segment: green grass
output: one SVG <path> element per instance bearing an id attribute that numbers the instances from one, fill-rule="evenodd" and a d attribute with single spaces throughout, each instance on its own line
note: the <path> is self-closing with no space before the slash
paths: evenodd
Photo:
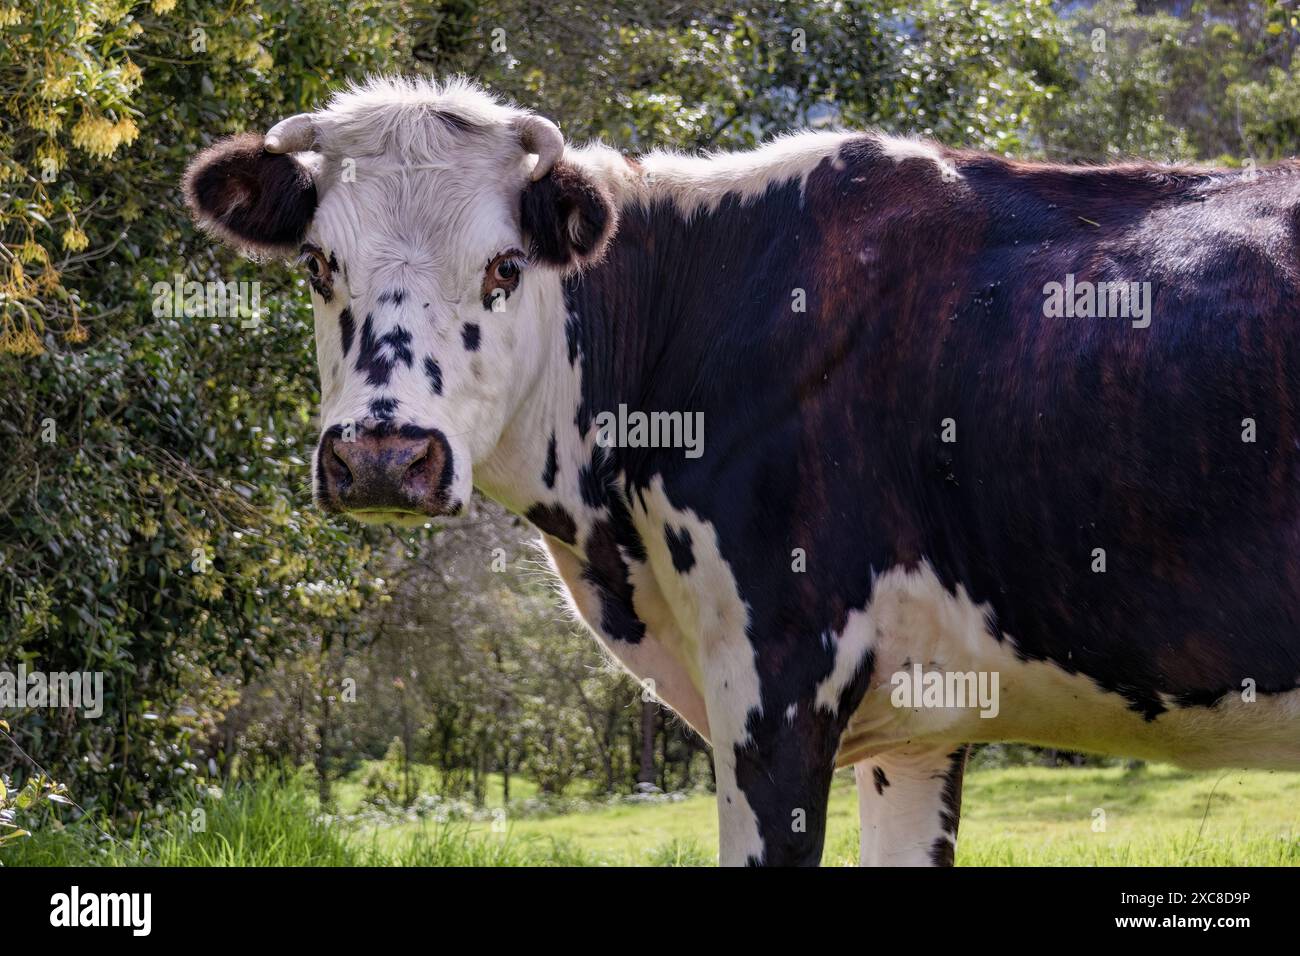
<path id="1" fill-rule="evenodd" d="M 1150 767 L 1132 772 L 1117 768 L 1073 769 L 1019 768 L 968 774 L 957 859 L 959 865 L 988 866 L 1027 865 L 1205 866 L 1226 865 L 1300 865 L 1300 774 L 1262 771 L 1191 772 L 1169 767 Z M 1094 832 L 1094 810 L 1105 810 L 1105 832 Z"/>
<path id="2" fill-rule="evenodd" d="M 117 842 L 91 838 L 83 825 L 60 831 L 46 828 L 0 852 L 5 865 L 308 865 L 534 866 L 547 865 L 711 865 L 716 857 L 716 812 L 712 798 L 701 794 L 676 803 L 608 806 L 582 813 L 511 821 L 503 834 L 489 825 L 416 822 L 350 827 L 318 819 L 314 799 L 301 784 L 266 783 L 232 789 L 223 799 L 177 807 L 172 827 L 147 839 L 139 834 Z M 1300 865 L 1300 774 L 1263 772 L 1193 773 L 1167 768 L 1052 769 L 1022 767 L 969 772 L 967 778 L 957 862 L 964 866 L 1061 865 Z M 825 861 L 828 865 L 852 865 L 857 853 L 856 798 L 850 777 L 841 774 L 833 786 Z M 206 812 L 205 828 L 195 833 L 187 824 L 196 805 Z M 345 784 L 340 790 L 340 804 L 359 804 L 360 792 Z M 1105 832 L 1094 831 L 1094 810 L 1105 810 Z"/>
<path id="3" fill-rule="evenodd" d="M 370 770 L 385 766 L 383 760 L 366 760 L 345 779 L 336 783 L 333 788 L 334 801 L 342 812 L 355 812 L 361 805 L 366 792 L 362 781 Z M 435 767 L 415 764 L 411 769 L 415 790 L 419 793 L 437 793 L 441 791 L 439 771 Z M 501 773 L 487 774 L 485 790 L 485 805 L 489 807 L 499 807 L 504 805 L 504 782 Z M 535 797 L 539 790 L 534 782 L 518 775 L 511 775 L 510 792 L 512 801 Z M 390 778 L 400 779 L 400 775 L 390 763 L 387 767 Z"/>

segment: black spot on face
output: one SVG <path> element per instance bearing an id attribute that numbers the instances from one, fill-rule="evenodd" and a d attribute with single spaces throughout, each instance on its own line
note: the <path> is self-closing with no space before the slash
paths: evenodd
<path id="1" fill-rule="evenodd" d="M 351 348 L 355 333 L 355 321 L 352 313 L 350 307 L 345 307 L 340 314 L 340 326 L 343 355 L 346 357 Z"/>
<path id="2" fill-rule="evenodd" d="M 465 323 L 462 329 L 462 339 L 464 346 L 467 350 L 472 352 L 478 350 L 480 345 L 480 327 L 475 323 Z"/>
<path id="3" fill-rule="evenodd" d="M 558 470 L 556 436 L 553 430 L 549 439 L 545 465 L 542 477 L 547 488 L 554 488 L 556 476 Z"/>
<path id="4" fill-rule="evenodd" d="M 380 398 L 371 401 L 369 408 L 371 416 L 381 421 L 391 421 L 399 404 L 397 400 L 392 398 Z"/>
<path id="5" fill-rule="evenodd" d="M 424 372 L 429 380 L 432 391 L 436 395 L 442 395 L 443 383 L 442 373 L 439 365 L 435 359 L 431 356 L 425 356 L 423 364 Z"/>
<path id="6" fill-rule="evenodd" d="M 891 785 L 882 767 L 874 766 L 872 773 L 874 786 L 878 795 L 883 795 L 883 790 Z"/>
<path id="7" fill-rule="evenodd" d="M 524 516 L 541 531 L 566 543 L 572 545 L 576 540 L 576 524 L 571 514 L 559 504 L 544 505 L 539 503 L 529 508 Z"/>
<path id="8" fill-rule="evenodd" d="M 679 573 L 688 573 L 696 562 L 693 555 L 692 540 L 689 530 L 683 527 L 680 531 L 674 530 L 670 525 L 665 524 L 665 536 L 675 570 Z"/>
<path id="9" fill-rule="evenodd" d="M 404 300 L 406 294 L 402 289 L 385 291 L 378 296 L 378 303 L 382 305 L 390 302 L 395 306 L 400 306 Z"/>
<path id="10" fill-rule="evenodd" d="M 367 314 L 362 326 L 359 351 L 355 369 L 367 373 L 367 383 L 372 386 L 387 385 L 394 365 L 400 361 L 409 369 L 413 361 L 410 346 L 411 334 L 398 325 L 377 338 L 373 334 L 373 314 Z"/>

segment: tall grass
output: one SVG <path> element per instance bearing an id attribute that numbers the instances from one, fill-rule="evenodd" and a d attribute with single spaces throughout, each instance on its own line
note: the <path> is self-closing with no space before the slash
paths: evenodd
<path id="1" fill-rule="evenodd" d="M 61 828 L 39 827 L 32 837 L 11 843 L 0 854 L 0 863 L 9 866 L 158 866 L 246 867 L 304 866 L 333 867 L 359 866 L 500 866 L 591 865 L 600 862 L 569 844 L 537 837 L 517 838 L 508 833 L 474 837 L 463 824 L 430 824 L 382 849 L 376 841 L 356 840 L 347 828 L 318 815 L 315 799 L 304 786 L 284 780 L 266 780 L 235 787 L 218 799 L 196 797 L 179 803 L 163 825 L 110 839 L 86 821 Z"/>
<path id="2" fill-rule="evenodd" d="M 281 866 L 286 865 L 345 866 L 357 863 L 356 854 L 341 834 L 317 819 L 313 800 L 303 787 L 279 781 L 266 781 L 256 786 L 238 786 L 219 798 L 186 797 L 175 805 L 160 824 L 109 838 L 86 820 L 61 829 L 38 825 L 34 836 L 8 845 L 0 856 L 0 862 L 12 866 L 102 865 L 107 866 Z"/>
<path id="3" fill-rule="evenodd" d="M 369 826 L 321 816 L 313 790 L 300 779 L 274 777 L 231 787 L 222 797 L 195 795 L 171 808 L 164 825 L 107 838 L 86 821 L 61 828 L 51 819 L 27 821 L 35 835 L 0 849 L 0 863 L 10 866 L 455 866 L 478 867 L 651 865 L 656 866 L 708 866 L 716 862 L 716 808 L 710 796 L 696 796 L 672 804 L 612 805 L 581 813 L 515 821 L 503 834 L 482 823 L 412 820 Z M 1300 774 L 1267 773 L 1195 774 L 1163 767 L 1144 770 L 1011 768 L 969 773 L 957 862 L 966 866 L 1300 865 Z M 838 779 L 832 790 L 825 864 L 852 864 L 857 858 L 856 800 L 850 780 Z M 1095 824 L 1097 808 L 1105 809 L 1106 826 L 1098 833 Z"/>

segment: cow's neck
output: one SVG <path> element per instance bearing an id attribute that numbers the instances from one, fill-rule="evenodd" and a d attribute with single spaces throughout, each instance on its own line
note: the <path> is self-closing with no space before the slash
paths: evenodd
<path id="1" fill-rule="evenodd" d="M 844 139 L 838 134 L 816 134 L 756 151 L 731 173 L 709 161 L 662 156 L 617 185 L 621 193 L 618 230 L 602 260 L 576 277 L 555 280 L 542 297 L 556 331 L 541 371 L 488 463 L 477 469 L 481 489 L 549 532 L 564 531 L 570 518 L 577 527 L 572 546 L 581 554 L 592 525 L 608 517 L 627 534 L 627 509 L 617 499 L 625 482 L 641 487 L 657 474 L 668 478 L 693 464 L 681 448 L 597 449 L 595 421 L 601 412 L 631 411 L 705 414 L 705 425 L 728 422 L 727 442 L 747 441 L 738 424 L 754 417 L 733 406 L 747 390 L 725 387 L 775 339 L 763 333 L 762 311 L 754 312 L 750 332 L 738 334 L 736 303 L 757 291 L 774 300 L 789 301 L 790 289 L 771 287 L 770 258 L 790 244 L 791 224 L 800 218 L 803 184 L 811 171 L 834 155 Z M 556 448 L 553 481 L 547 455 L 553 434 Z M 781 401 L 771 390 L 759 397 L 750 390 L 748 400 Z"/>
<path id="2" fill-rule="evenodd" d="M 638 396 L 645 395 L 652 355 L 664 346 L 668 329 L 655 327 L 648 319 L 654 314 L 648 294 L 660 283 L 627 283 L 622 265 L 639 254 L 621 234 L 614 239 L 608 257 L 573 278 L 545 277 L 553 286 L 541 296 L 552 316 L 546 325 L 560 333 L 552 337 L 539 375 L 526 393 L 494 453 L 476 468 L 476 483 L 481 490 L 585 556 L 585 541 L 594 523 L 608 517 L 609 496 L 620 493 L 614 482 L 620 451 L 596 449 L 596 419 L 601 411 L 616 411 L 619 403 L 638 408 Z"/>

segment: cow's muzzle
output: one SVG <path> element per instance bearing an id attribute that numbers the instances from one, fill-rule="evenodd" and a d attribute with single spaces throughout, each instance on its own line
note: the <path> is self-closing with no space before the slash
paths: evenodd
<path id="1" fill-rule="evenodd" d="M 335 425 L 322 436 L 317 458 L 318 498 L 327 511 L 342 512 L 370 521 L 400 520 L 414 516 L 435 517 L 458 509 L 448 500 L 453 471 L 451 448 L 441 431 L 409 425 L 394 427 L 385 423 L 373 428 L 357 427 L 351 432 Z"/>

